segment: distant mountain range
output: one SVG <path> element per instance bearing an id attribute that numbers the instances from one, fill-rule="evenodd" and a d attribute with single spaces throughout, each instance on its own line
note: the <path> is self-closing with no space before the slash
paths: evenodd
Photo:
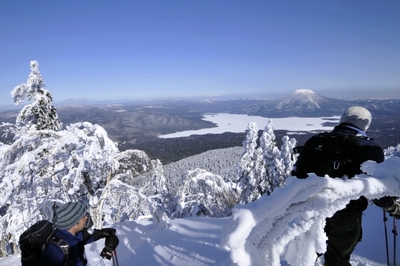
<path id="1" fill-rule="evenodd" d="M 151 158 L 160 158 L 163 162 L 169 162 L 212 149 L 241 146 L 245 134 L 233 133 L 227 133 L 214 136 L 194 136 L 176 139 L 158 139 L 159 135 L 188 130 L 193 130 L 216 126 L 212 123 L 201 119 L 205 113 L 220 113 L 243 114 L 273 118 L 284 117 L 325 117 L 341 115 L 346 108 L 353 105 L 363 106 L 370 110 L 373 116 L 373 121 L 369 132 L 379 141 L 382 146 L 395 145 L 400 142 L 400 99 L 388 99 L 384 100 L 372 99 L 348 100 L 325 97 L 307 89 L 299 89 L 284 97 L 276 100 L 266 99 L 237 99 L 229 100 L 201 99 L 160 101 L 110 104 L 104 105 L 84 105 L 56 106 L 60 120 L 66 126 L 72 123 L 86 121 L 100 125 L 105 128 L 111 139 L 117 141 L 121 150 L 132 148 L 144 150 Z M 0 112 L 0 123 L 5 122 L 14 123 L 19 110 L 13 110 Z M 300 143 L 306 138 L 308 134 L 296 137 Z M 287 132 L 278 132 L 277 141 Z M 1 141 L 10 143 L 13 138 L 9 138 Z M 259 125 L 260 129 L 265 125 Z"/>
<path id="2" fill-rule="evenodd" d="M 398 112 L 400 108 L 396 103 L 400 103 L 400 100 L 385 100 L 369 99 L 349 100 L 325 97 L 320 95 L 309 89 L 299 89 L 283 98 L 275 100 L 267 101 L 256 111 L 255 109 L 251 114 L 269 117 L 286 117 L 290 116 L 313 117 L 339 115 L 348 107 L 354 105 L 360 105 L 370 109 L 371 112 L 377 112 L 381 114 L 385 113 L 390 114 L 394 114 Z"/>

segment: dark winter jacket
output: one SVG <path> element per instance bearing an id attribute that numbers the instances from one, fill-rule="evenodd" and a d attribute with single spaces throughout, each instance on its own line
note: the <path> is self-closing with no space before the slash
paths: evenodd
<path id="1" fill-rule="evenodd" d="M 374 162 L 380 163 L 384 161 L 384 154 L 382 148 L 375 142 L 370 138 L 368 138 L 365 132 L 350 124 L 342 123 L 333 129 L 333 133 L 344 137 L 361 136 L 354 144 L 351 154 L 352 155 L 351 162 L 346 166 L 346 170 L 345 174 L 350 178 L 362 173 L 360 168 L 361 164 L 369 160 L 376 161 Z M 346 209 L 349 211 L 353 211 L 357 212 L 365 210 L 368 204 L 368 202 L 366 198 L 362 196 L 357 200 L 351 200 Z M 292 173 L 297 176 L 296 172 Z M 304 178 L 302 175 L 300 178 Z"/>
<path id="2" fill-rule="evenodd" d="M 376 161 L 374 162 L 380 163 L 384 161 L 384 154 L 382 148 L 375 142 L 370 138 L 362 138 L 356 142 L 354 151 L 353 163 L 359 168 L 361 164 L 369 160 Z M 351 124 L 342 123 L 334 128 L 333 132 L 343 136 L 362 136 L 367 137 L 365 133 Z M 358 171 L 361 173 L 361 170 Z"/>
<path id="3" fill-rule="evenodd" d="M 90 243 L 94 241 L 94 240 L 92 235 L 87 241 L 84 240 L 84 236 L 83 232 L 78 232 L 75 236 L 66 230 L 57 230 L 55 236 L 62 239 L 66 241 L 69 246 L 69 261 L 74 262 L 69 265 L 82 266 L 86 265 L 86 261 L 84 257 L 84 244 Z M 50 242 L 47 246 L 44 252 L 41 257 L 41 260 L 38 265 L 41 266 L 49 266 L 47 265 L 56 266 L 64 266 L 64 256 L 63 252 L 57 244 Z"/>
<path id="4" fill-rule="evenodd" d="M 292 175 L 302 179 L 303 178 L 307 178 L 309 173 L 315 173 L 320 176 L 327 174 L 333 177 L 341 177 L 345 175 L 351 178 L 358 174 L 362 173 L 360 167 L 365 161 L 372 160 L 378 163 L 383 162 L 384 156 L 382 148 L 370 138 L 366 136 L 365 132 L 350 124 L 342 123 L 335 127 L 332 132 L 319 134 L 311 138 L 306 143 L 304 147 L 300 146 L 295 148 L 295 152 L 300 152 L 300 156 L 298 158 L 293 170 Z M 350 145 L 346 152 L 345 162 L 342 165 L 340 160 L 338 164 L 331 164 L 331 160 L 337 156 L 336 154 L 326 155 L 324 153 L 318 154 L 319 149 L 312 145 L 318 145 L 320 140 L 327 136 L 336 137 L 336 142 L 338 136 L 342 136 L 348 143 L 341 143 L 345 145 Z M 327 142 L 326 149 L 332 149 L 331 152 L 336 153 L 337 149 L 329 145 L 336 145 L 328 139 L 324 138 Z M 332 169 L 332 168 L 337 165 L 337 166 L 341 165 L 343 167 Z M 316 162 L 321 159 L 325 159 L 329 161 Z M 310 154 L 306 151 L 311 147 Z M 318 153 L 313 153 L 315 151 Z M 329 150 L 324 151 L 328 152 Z"/>

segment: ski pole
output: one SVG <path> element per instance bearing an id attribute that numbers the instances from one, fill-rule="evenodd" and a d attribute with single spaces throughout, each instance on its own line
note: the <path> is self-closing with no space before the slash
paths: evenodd
<path id="1" fill-rule="evenodd" d="M 388 242 L 387 225 L 386 226 L 387 218 L 386 213 L 383 209 L 383 213 L 384 229 L 385 235 L 386 251 L 387 265 L 390 266 L 389 257 L 389 251 Z"/>
<path id="2" fill-rule="evenodd" d="M 100 262 L 102 266 L 105 266 L 104 259 L 101 257 L 99 257 Z"/>
<path id="3" fill-rule="evenodd" d="M 396 223 L 396 219 L 397 218 L 393 217 L 393 232 L 392 230 L 394 237 L 394 250 L 393 261 L 394 259 L 393 265 L 396 265 L 396 240 L 397 232 Z"/>
<path id="4" fill-rule="evenodd" d="M 114 253 L 112 257 L 113 265 L 114 266 L 119 266 L 119 264 L 116 251 L 115 249 L 113 252 Z"/>

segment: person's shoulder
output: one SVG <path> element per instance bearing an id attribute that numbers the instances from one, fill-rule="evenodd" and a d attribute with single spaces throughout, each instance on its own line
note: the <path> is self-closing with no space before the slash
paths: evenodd
<path id="1" fill-rule="evenodd" d="M 77 237 L 72 234 L 67 230 L 61 230 L 57 229 L 55 236 L 59 238 L 63 239 L 68 242 L 68 241 L 72 241 L 76 240 Z"/>
<path id="2" fill-rule="evenodd" d="M 381 146 L 372 139 L 366 138 L 362 138 L 356 143 L 359 148 L 360 153 L 364 154 L 365 159 L 376 161 L 378 163 L 380 163 L 384 161 L 384 152 Z"/>
<path id="3" fill-rule="evenodd" d="M 374 140 L 373 138 L 367 137 L 359 137 L 359 140 L 357 142 L 359 145 L 364 146 L 368 146 L 372 147 L 381 148 L 379 144 L 375 141 Z"/>

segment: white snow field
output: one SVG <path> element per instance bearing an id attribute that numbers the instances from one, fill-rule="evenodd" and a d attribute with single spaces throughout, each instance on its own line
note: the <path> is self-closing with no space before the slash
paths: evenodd
<path id="1" fill-rule="evenodd" d="M 242 206 L 236 206 L 231 217 L 225 218 L 185 218 L 172 220 L 172 228 L 159 230 L 150 221 L 142 220 L 114 224 L 121 242 L 117 249 L 118 258 L 120 266 L 141 265 L 175 265 L 179 266 L 198 265 L 241 265 L 322 265 L 321 259 L 314 264 L 316 251 L 323 251 L 325 239 L 322 229 L 324 225 L 324 219 L 345 205 L 348 200 L 364 195 L 369 199 L 387 195 L 400 194 L 400 157 L 391 157 L 381 164 L 365 162 L 362 169 L 372 176 L 361 175 L 350 180 L 323 178 L 314 176 L 301 180 L 295 178 L 288 180 L 286 187 L 277 189 L 269 196 L 263 196 L 255 202 Z M 352 257 L 352 265 L 364 266 L 386 265 L 386 254 L 382 210 L 376 206 L 370 205 L 364 215 L 363 224 L 364 237 L 357 247 Z M 110 261 L 101 260 L 98 255 L 102 248 L 102 242 L 86 246 L 88 258 L 90 265 L 112 265 Z M 19 256 L 11 256 L 0 260 L 0 265 L 9 266 L 19 265 Z M 387 224 L 389 238 L 390 258 L 393 259 L 392 217 Z"/>

